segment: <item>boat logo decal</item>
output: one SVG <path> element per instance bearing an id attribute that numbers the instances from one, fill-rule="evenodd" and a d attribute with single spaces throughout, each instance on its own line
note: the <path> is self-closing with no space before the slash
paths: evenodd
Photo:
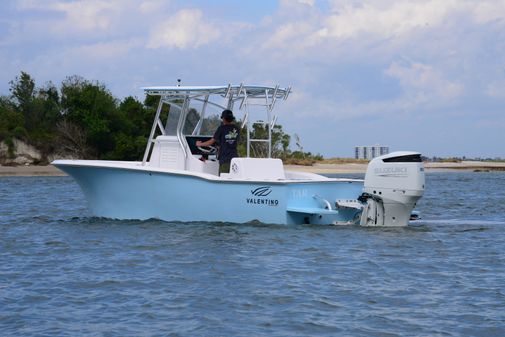
<path id="1" fill-rule="evenodd" d="M 235 163 L 233 163 L 231 168 L 234 173 L 238 173 L 239 169 L 237 164 Z"/>
<path id="2" fill-rule="evenodd" d="M 246 198 L 246 202 L 249 204 L 257 205 L 276 206 L 280 205 L 279 204 L 279 199 L 267 198 L 272 192 L 272 190 L 270 186 L 262 186 L 257 188 L 250 191 L 251 193 L 254 197 L 248 198 Z"/>
<path id="3" fill-rule="evenodd" d="M 254 196 L 258 196 L 263 197 L 268 196 L 272 191 L 270 186 L 261 186 L 263 187 L 259 187 L 253 190 L 251 190 L 251 192 Z"/>
<path id="4" fill-rule="evenodd" d="M 390 177 L 407 177 L 408 175 L 408 169 L 405 167 L 386 167 L 384 168 L 375 168 L 374 173 L 379 176 Z"/>

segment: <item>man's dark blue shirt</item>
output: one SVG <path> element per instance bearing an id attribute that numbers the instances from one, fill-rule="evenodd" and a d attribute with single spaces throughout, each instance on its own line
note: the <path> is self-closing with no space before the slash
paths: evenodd
<path id="1" fill-rule="evenodd" d="M 237 149 L 237 145 L 239 138 L 239 128 L 234 124 L 221 124 L 216 131 L 213 137 L 217 142 L 219 146 L 219 151 L 218 156 L 220 164 L 227 163 L 231 162 L 231 158 L 238 157 Z"/>

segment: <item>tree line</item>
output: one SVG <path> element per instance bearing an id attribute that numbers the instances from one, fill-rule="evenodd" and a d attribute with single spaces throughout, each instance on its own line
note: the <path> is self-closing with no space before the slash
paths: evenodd
<path id="1" fill-rule="evenodd" d="M 0 96 L 0 140 L 8 146 L 8 156 L 15 157 L 14 139 L 20 139 L 32 145 L 42 153 L 41 164 L 46 164 L 48 155 L 56 154 L 85 159 L 120 160 L 141 160 L 160 97 L 147 96 L 143 102 L 132 96 L 121 99 L 116 98 L 103 83 L 88 80 L 80 76 L 70 76 L 63 80 L 58 89 L 51 81 L 41 87 L 37 87 L 33 78 L 26 71 L 22 73 L 9 83 L 10 95 Z M 300 145 L 297 151 L 289 150 L 290 136 L 282 131 L 282 126 L 276 125 L 272 132 L 272 156 L 287 160 L 292 159 L 310 160 L 323 159 L 320 155 L 313 156 L 309 151 L 304 153 Z M 256 125 L 252 131 L 252 137 L 258 138 L 267 132 L 266 126 Z M 252 149 L 252 156 L 264 156 L 264 148 Z M 245 145 L 243 141 L 239 149 L 241 155 L 245 155 Z"/>

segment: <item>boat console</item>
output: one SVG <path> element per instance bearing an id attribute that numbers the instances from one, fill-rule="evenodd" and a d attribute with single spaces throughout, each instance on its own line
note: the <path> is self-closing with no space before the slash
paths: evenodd
<path id="1" fill-rule="evenodd" d="M 192 136 L 185 136 L 186 141 L 190 150 L 191 154 L 196 155 L 204 156 L 215 155 L 216 153 L 216 148 L 214 147 L 200 147 L 196 146 L 196 141 L 200 141 L 204 142 L 212 138 L 212 136 L 196 136 L 190 135 Z"/>
<path id="2" fill-rule="evenodd" d="M 218 175 L 219 169 L 219 165 L 215 156 L 215 152 L 211 151 L 206 151 L 206 148 L 196 146 L 196 140 L 205 141 L 211 138 L 208 136 L 186 136 L 186 147 L 184 147 L 176 136 L 166 136 L 160 135 L 154 140 L 154 144 L 148 165 L 154 167 L 170 169 L 183 170 Z"/>

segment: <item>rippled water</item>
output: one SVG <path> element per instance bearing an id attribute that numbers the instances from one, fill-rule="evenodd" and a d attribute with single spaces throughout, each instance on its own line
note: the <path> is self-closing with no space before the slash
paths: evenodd
<path id="1" fill-rule="evenodd" d="M 172 223 L 156 221 L 113 221 L 90 217 L 78 186 L 69 177 L 0 177 L 0 336 L 336 336 L 505 336 L 505 173 L 428 173 L 427 192 L 417 207 L 423 218 L 405 229 L 320 226 L 276 226 L 256 224 Z"/>

